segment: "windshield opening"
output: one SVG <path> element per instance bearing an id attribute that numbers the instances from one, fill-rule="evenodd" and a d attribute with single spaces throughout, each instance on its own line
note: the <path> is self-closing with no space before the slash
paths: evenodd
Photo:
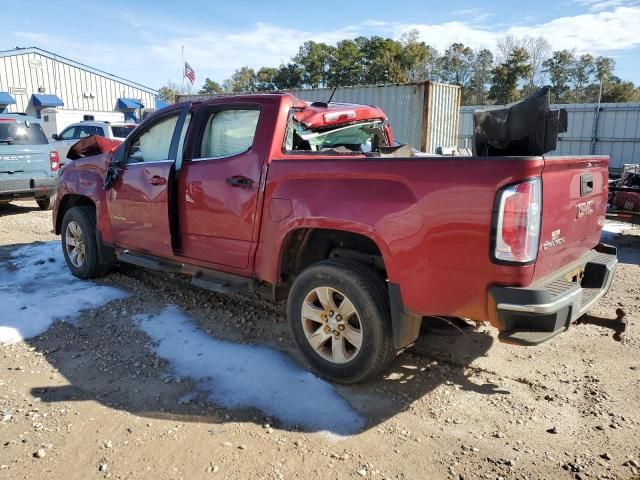
<path id="1" fill-rule="evenodd" d="M 26 121 L 15 121 L 4 122 L 0 122 L 0 145 L 8 144 L 11 145 L 35 145 L 48 144 L 48 142 L 40 124 Z"/>
<path id="2" fill-rule="evenodd" d="M 317 131 L 307 129 L 291 115 L 287 131 L 286 141 L 285 150 L 292 153 L 307 152 L 337 153 L 344 154 L 379 152 L 381 147 L 387 146 L 387 138 L 384 131 L 384 124 L 382 120 L 365 121 L 344 126 L 337 126 L 331 130 Z"/>

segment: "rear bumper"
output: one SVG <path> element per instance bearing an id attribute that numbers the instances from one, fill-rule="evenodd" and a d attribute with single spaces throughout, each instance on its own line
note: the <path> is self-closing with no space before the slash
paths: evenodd
<path id="1" fill-rule="evenodd" d="M 566 269 L 540 283 L 526 288 L 495 286 L 490 288 L 489 295 L 495 321 L 500 331 L 500 340 L 505 342 L 526 345 L 535 345 L 550 339 L 566 330 L 572 322 L 589 310 L 609 289 L 618 261 L 615 247 L 601 244 Z M 583 266 L 583 279 L 578 283 L 565 278 L 568 273 L 574 271 Z"/>
<path id="2" fill-rule="evenodd" d="M 0 200 L 12 200 L 24 198 L 39 198 L 52 196 L 56 192 L 57 186 L 57 177 L 41 177 L 37 178 L 32 178 L 12 179 L 8 180 L 4 179 L 0 179 Z"/>

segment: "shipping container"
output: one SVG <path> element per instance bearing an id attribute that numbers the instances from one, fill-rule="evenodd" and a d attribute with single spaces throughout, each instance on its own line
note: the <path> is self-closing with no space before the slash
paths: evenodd
<path id="1" fill-rule="evenodd" d="M 461 95 L 460 87 L 433 82 L 424 83 L 372 86 L 339 87 L 335 93 L 331 101 L 378 106 L 384 110 L 388 117 L 394 133 L 394 138 L 403 143 L 407 143 L 419 150 L 429 153 L 436 153 L 439 147 L 456 147 L 459 127 L 458 121 Z M 327 101 L 333 92 L 333 88 L 321 88 L 319 89 L 297 89 L 288 91 L 305 101 Z M 220 95 L 179 95 L 175 101 L 200 100 L 215 97 Z"/>

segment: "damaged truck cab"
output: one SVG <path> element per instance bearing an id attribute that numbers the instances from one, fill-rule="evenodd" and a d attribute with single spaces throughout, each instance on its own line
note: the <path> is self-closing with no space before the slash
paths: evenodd
<path id="1" fill-rule="evenodd" d="M 288 316 L 294 341 L 315 371 L 337 382 L 357 382 L 381 372 L 400 349 L 416 341 L 423 317 L 440 315 L 492 322 L 506 341 L 532 345 L 560 333 L 607 291 L 616 263 L 615 249 L 598 244 L 607 200 L 607 157 L 499 156 L 495 157 L 413 156 L 410 148 L 393 146 L 392 132 L 383 110 L 372 106 L 304 102 L 289 94 L 260 94 L 173 105 L 150 116 L 120 146 L 94 136 L 75 145 L 68 156 L 74 160 L 62 168 L 53 219 L 68 266 L 77 277 L 90 278 L 106 274 L 115 260 L 154 269 L 189 274 L 193 285 L 222 293 L 254 291 L 288 302 Z"/>

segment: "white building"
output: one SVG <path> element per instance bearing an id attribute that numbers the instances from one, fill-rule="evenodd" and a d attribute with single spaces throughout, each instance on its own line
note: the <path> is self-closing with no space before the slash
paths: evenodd
<path id="1" fill-rule="evenodd" d="M 41 109 L 52 107 L 89 111 L 121 111 L 129 121 L 141 119 L 142 110 L 146 108 L 159 108 L 165 105 L 159 98 L 156 90 L 35 47 L 0 51 L 0 112 L 22 112 L 39 118 Z"/>

